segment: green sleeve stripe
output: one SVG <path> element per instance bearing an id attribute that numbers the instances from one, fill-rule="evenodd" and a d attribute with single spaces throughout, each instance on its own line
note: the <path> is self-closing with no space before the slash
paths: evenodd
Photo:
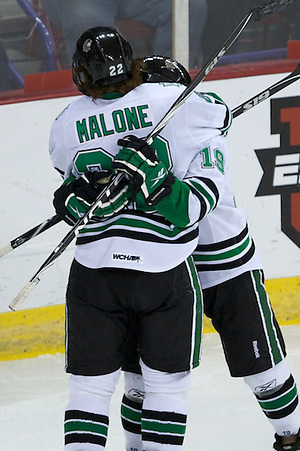
<path id="1" fill-rule="evenodd" d="M 217 202 L 217 198 L 214 192 L 201 180 L 202 181 L 198 180 L 197 181 L 193 180 L 188 180 L 188 184 L 192 185 L 196 191 L 198 191 L 202 199 L 206 200 L 206 205 L 208 202 L 209 206 L 209 211 L 211 211 L 216 206 Z"/>

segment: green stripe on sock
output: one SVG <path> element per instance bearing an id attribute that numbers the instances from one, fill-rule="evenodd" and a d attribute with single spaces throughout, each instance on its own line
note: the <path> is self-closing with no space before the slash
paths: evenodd
<path id="1" fill-rule="evenodd" d="M 295 385 L 294 385 L 290 391 L 275 399 L 271 400 L 260 400 L 258 401 L 262 409 L 270 411 L 271 410 L 278 410 L 288 405 L 297 395 L 297 389 Z"/>
<path id="2" fill-rule="evenodd" d="M 64 429 L 65 429 L 65 433 L 76 432 L 83 432 L 81 431 L 95 433 L 102 435 L 107 436 L 108 428 L 106 425 L 104 425 L 97 423 L 82 421 L 67 421 L 69 422 L 65 422 Z"/>
<path id="3" fill-rule="evenodd" d="M 148 422 L 149 421 L 142 420 L 142 430 L 146 430 L 149 431 L 162 433 L 171 435 L 173 434 L 180 435 L 184 436 L 186 429 L 186 425 L 177 424 L 169 423 L 164 423 L 152 421 Z"/>
<path id="4" fill-rule="evenodd" d="M 127 406 L 126 406 L 123 404 L 122 403 L 121 410 L 121 415 L 127 419 L 132 421 L 135 422 L 140 422 L 141 420 L 141 411 L 136 411 Z"/>

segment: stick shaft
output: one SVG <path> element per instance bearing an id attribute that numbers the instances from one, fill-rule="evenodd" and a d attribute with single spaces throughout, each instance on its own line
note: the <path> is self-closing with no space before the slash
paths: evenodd
<path id="1" fill-rule="evenodd" d="M 55 215 L 34 227 L 16 238 L 10 241 L 10 243 L 6 245 L 2 248 L 0 250 L 0 257 L 10 252 L 41 233 L 47 230 L 61 221 L 58 217 L 59 216 Z"/>
<path id="2" fill-rule="evenodd" d="M 263 101 L 272 96 L 276 93 L 280 91 L 300 78 L 300 63 L 295 70 L 290 74 L 284 78 L 258 94 L 249 99 L 232 110 L 233 119 L 237 117 L 243 113 L 249 110 Z"/>
<path id="3" fill-rule="evenodd" d="M 287 7 L 293 5 L 295 2 L 295 0 L 272 0 L 260 7 L 256 8 L 255 15 L 255 20 L 259 20 L 266 16 L 271 14 L 275 12 L 280 12 Z"/>

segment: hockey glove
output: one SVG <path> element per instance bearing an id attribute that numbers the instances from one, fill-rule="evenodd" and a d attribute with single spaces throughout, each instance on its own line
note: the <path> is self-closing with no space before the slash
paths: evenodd
<path id="1" fill-rule="evenodd" d="M 173 174 L 169 173 L 163 163 L 157 159 L 154 149 L 143 140 L 133 136 L 128 136 L 123 139 L 118 139 L 118 145 L 123 147 L 115 157 L 112 166 L 116 171 L 126 172 L 133 182 L 133 191 L 135 186 L 137 190 L 141 189 L 147 205 L 154 206 L 164 198 L 170 194 L 172 190 L 171 187 L 175 180 Z"/>
<path id="2" fill-rule="evenodd" d="M 53 204 L 58 216 L 70 225 L 74 225 L 86 212 L 90 206 L 111 180 L 113 174 L 112 171 L 91 172 L 89 171 L 77 179 L 73 176 L 69 177 L 54 194 Z M 127 180 L 123 179 L 115 186 L 111 190 L 109 197 L 105 196 L 94 213 L 95 219 L 102 219 L 110 216 L 116 213 L 125 207 L 129 203 L 131 195 L 131 188 Z"/>

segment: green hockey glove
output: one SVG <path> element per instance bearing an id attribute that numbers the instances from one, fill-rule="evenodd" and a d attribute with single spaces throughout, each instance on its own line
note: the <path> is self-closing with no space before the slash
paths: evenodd
<path id="1" fill-rule="evenodd" d="M 175 180 L 173 174 L 169 173 L 163 163 L 158 160 L 154 149 L 143 140 L 134 136 L 128 136 L 123 139 L 118 140 L 118 145 L 123 147 L 115 157 L 112 166 L 116 171 L 124 172 L 130 177 L 133 182 L 133 186 L 136 186 L 137 190 L 141 189 L 146 202 L 150 206 L 154 206 L 172 192 L 171 187 Z"/>
<path id="2" fill-rule="evenodd" d="M 74 225 L 86 212 L 90 206 L 111 180 L 113 174 L 112 171 L 88 172 L 76 179 L 74 176 L 69 177 L 54 194 L 53 204 L 58 216 L 70 225 Z M 109 197 L 104 196 L 99 206 L 95 211 L 93 217 L 100 219 L 108 217 L 116 213 L 125 207 L 129 203 L 131 196 L 131 188 L 127 180 L 123 179 L 115 186 L 111 190 Z"/>

